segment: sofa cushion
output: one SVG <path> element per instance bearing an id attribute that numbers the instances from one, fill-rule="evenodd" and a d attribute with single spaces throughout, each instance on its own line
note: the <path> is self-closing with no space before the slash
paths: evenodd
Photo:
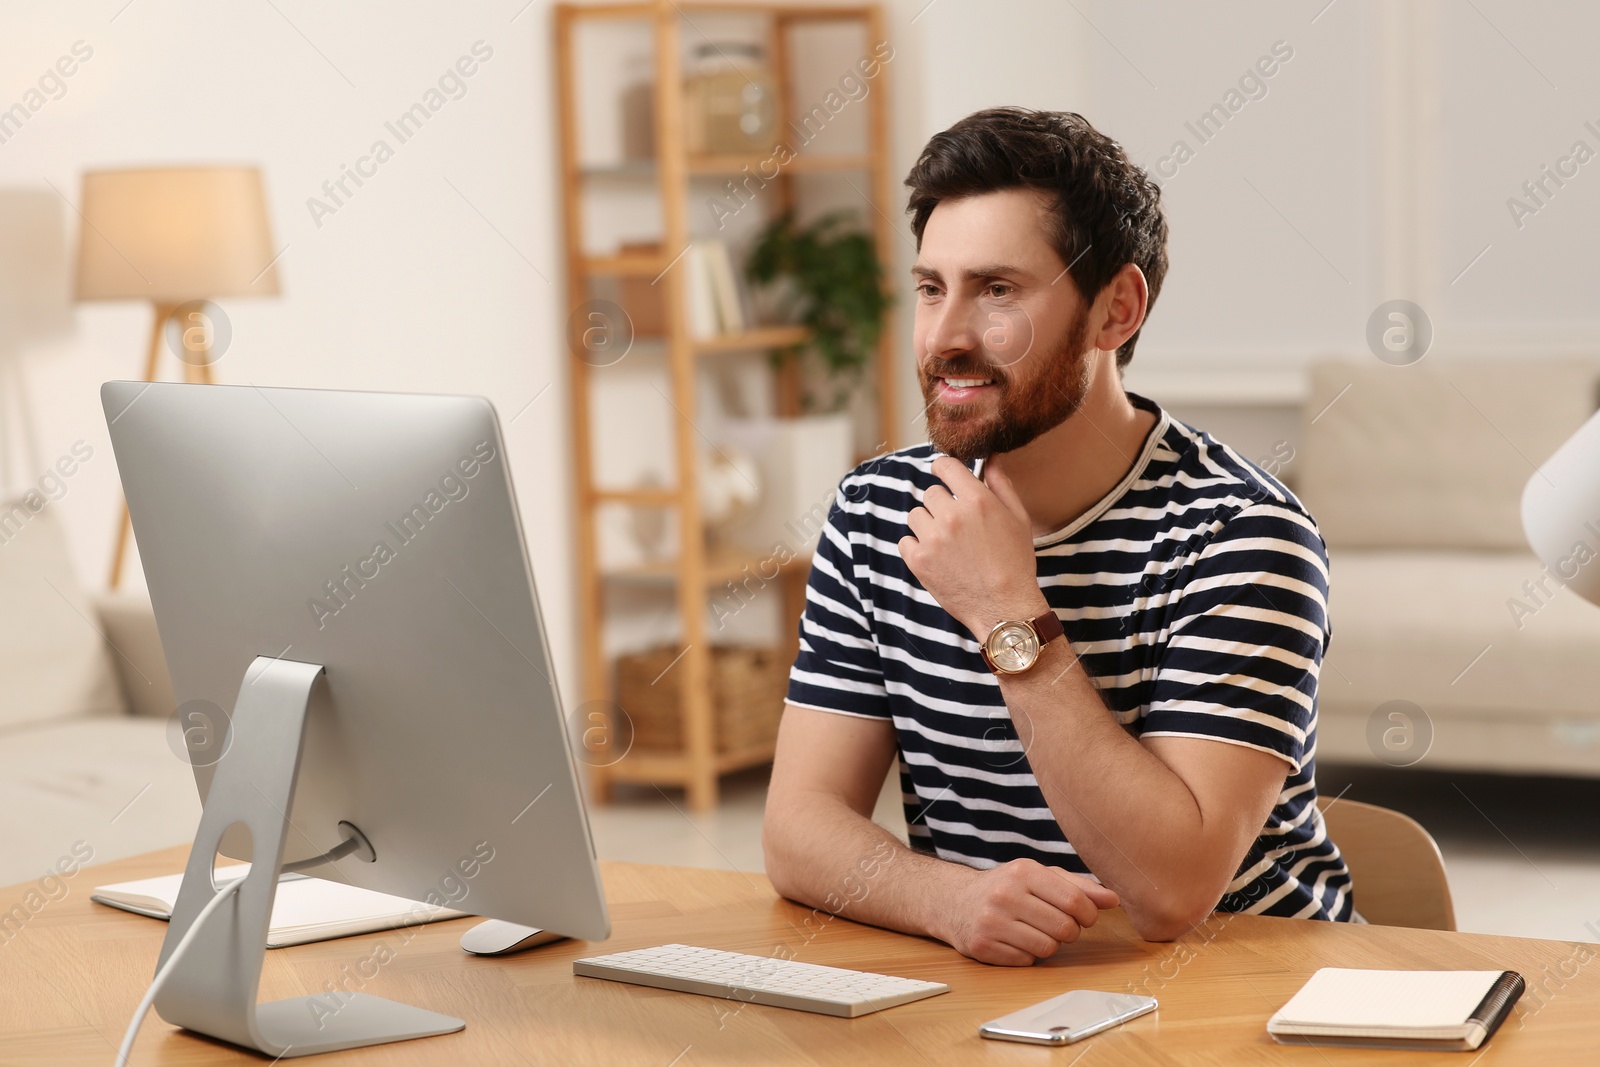
<path id="1" fill-rule="evenodd" d="M 1429 714 L 1436 731 L 1448 728 L 1445 718 L 1452 712 L 1489 713 L 1506 718 L 1560 716 L 1600 719 L 1600 609 L 1560 586 L 1531 553 L 1382 551 L 1335 549 L 1330 552 L 1330 615 L 1333 633 L 1318 686 L 1322 706 L 1366 713 L 1393 699 L 1411 700 Z"/>
<path id="2" fill-rule="evenodd" d="M 119 715 L 125 710 L 93 605 L 78 587 L 65 542 L 52 508 L 45 504 L 35 511 L 26 500 L 0 501 L 0 639 L 0 733 L 30 724 L 100 715 Z M 30 495 L 34 503 L 44 502 L 36 493 Z"/>
<path id="3" fill-rule="evenodd" d="M 145 593 L 100 593 L 92 599 L 101 626 L 114 651 L 112 661 L 120 682 L 129 714 L 165 718 L 173 714 L 176 704 L 150 600 Z"/>
<path id="4" fill-rule="evenodd" d="M 1314 366 L 1296 488 L 1331 547 L 1525 549 L 1519 509 L 1522 490 L 1534 470 L 1595 411 L 1600 361 L 1546 359 L 1478 361 L 1434 357 L 1400 368 L 1373 360 L 1328 362 Z"/>
<path id="5" fill-rule="evenodd" d="M 38 879 L 79 843 L 93 853 L 92 862 L 102 862 L 190 841 L 198 825 L 201 806 L 192 768 L 175 754 L 168 737 L 167 720 L 118 716 L 42 724 L 11 730 L 0 744 L 0 841 L 0 885 Z"/>

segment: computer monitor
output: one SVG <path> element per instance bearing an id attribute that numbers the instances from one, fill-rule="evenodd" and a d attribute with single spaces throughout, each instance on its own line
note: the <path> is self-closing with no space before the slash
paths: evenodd
<path id="1" fill-rule="evenodd" d="M 462 1020 L 350 992 L 256 1004 L 266 926 L 280 870 L 313 865 L 316 876 L 591 940 L 608 937 L 609 923 L 568 731 L 541 620 L 500 427 L 491 404 L 480 398 L 110 381 L 100 393 L 204 810 L 162 955 L 163 964 L 218 891 L 211 872 L 217 854 L 253 861 L 251 873 L 200 927 L 153 1000 L 158 1014 L 172 1023 L 275 1055 L 293 1056 L 460 1029 Z"/>

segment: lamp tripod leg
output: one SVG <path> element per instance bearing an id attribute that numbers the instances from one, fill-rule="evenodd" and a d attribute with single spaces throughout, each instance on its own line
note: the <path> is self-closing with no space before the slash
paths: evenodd
<path id="1" fill-rule="evenodd" d="M 175 310 L 175 304 L 157 303 L 148 343 L 144 377 L 144 382 L 154 382 L 159 357 L 160 346 L 165 323 Z M 120 586 L 131 526 L 131 519 L 124 497 L 120 509 L 120 520 L 116 536 L 114 552 L 108 580 L 108 588 L 116 591 Z"/>

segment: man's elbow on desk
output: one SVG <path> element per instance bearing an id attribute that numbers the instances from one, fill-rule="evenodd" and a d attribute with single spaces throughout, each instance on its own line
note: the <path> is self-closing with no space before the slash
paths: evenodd
<path id="1" fill-rule="evenodd" d="M 1146 942 L 1167 942 L 1178 939 L 1205 921 L 1217 908 L 1227 890 L 1231 877 L 1222 870 L 1232 871 L 1238 866 L 1204 862 L 1161 873 L 1159 888 L 1141 875 L 1134 875 L 1134 884 L 1117 887 L 1122 906 L 1135 932 Z"/>
<path id="2" fill-rule="evenodd" d="M 790 854 L 793 850 L 789 837 L 791 832 L 783 822 L 780 814 L 769 804 L 764 816 L 761 838 L 765 874 L 779 896 L 800 903 L 806 903 L 804 886 L 799 874 L 804 864 L 793 861 Z"/>
<path id="3" fill-rule="evenodd" d="M 1187 900 L 1160 900 L 1141 905 L 1124 899 L 1124 908 L 1135 931 L 1143 940 L 1151 942 L 1168 942 L 1178 939 L 1202 923 L 1215 909 L 1217 898 L 1212 898 L 1208 904 L 1205 898 L 1197 897 Z"/>
<path id="4" fill-rule="evenodd" d="M 775 891 L 784 898 L 799 903 L 810 905 L 804 880 L 800 875 L 802 865 L 791 862 L 783 846 L 780 834 L 774 830 L 770 814 L 763 829 L 762 840 L 765 872 Z"/>

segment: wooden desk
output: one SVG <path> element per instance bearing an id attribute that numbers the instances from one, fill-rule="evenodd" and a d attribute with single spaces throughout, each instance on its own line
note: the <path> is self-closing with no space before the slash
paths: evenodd
<path id="1" fill-rule="evenodd" d="M 1432 1063 L 1469 1067 L 1477 1054 L 1406 1054 L 1275 1045 L 1265 1032 L 1266 1019 L 1320 966 L 1519 969 L 1531 989 L 1492 1041 L 1485 1066 L 1522 1063 L 1553 1067 L 1592 1058 L 1600 972 L 1595 946 L 1512 938 L 1218 915 L 1178 943 L 1148 944 L 1136 939 L 1122 912 L 1114 912 L 1052 961 L 1027 969 L 990 968 L 965 959 L 947 947 L 812 913 L 777 897 L 761 875 L 611 863 L 603 865 L 615 936 L 602 944 L 568 941 L 499 960 L 467 957 L 456 943 L 472 919 L 423 926 L 361 990 L 465 1018 L 462 1033 L 327 1055 L 328 1064 L 614 1064 L 675 1067 L 715 1064 L 823 1063 L 865 1067 L 979 1062 L 1053 1067 L 1092 1057 L 1089 1067 L 1123 1064 Z M 174 849 L 83 870 L 69 881 L 69 895 L 38 910 L 20 930 L 0 929 L 0 1065 L 110 1064 L 130 1014 L 150 979 L 165 925 L 89 902 L 93 885 L 180 871 L 186 849 Z M 675 941 L 947 982 L 953 992 L 853 1021 L 574 977 L 573 958 Z M 1073 988 L 1130 989 L 1157 995 L 1160 1010 L 1067 1050 L 980 1040 L 978 1023 Z M 262 980 L 263 1000 L 315 993 L 372 957 L 379 942 L 399 945 L 392 932 L 271 951 Z M 267 1059 L 175 1030 L 153 1015 L 146 1023 L 132 1064 L 265 1064 Z M 0 890 L 0 914 L 23 899 L 30 885 Z"/>

